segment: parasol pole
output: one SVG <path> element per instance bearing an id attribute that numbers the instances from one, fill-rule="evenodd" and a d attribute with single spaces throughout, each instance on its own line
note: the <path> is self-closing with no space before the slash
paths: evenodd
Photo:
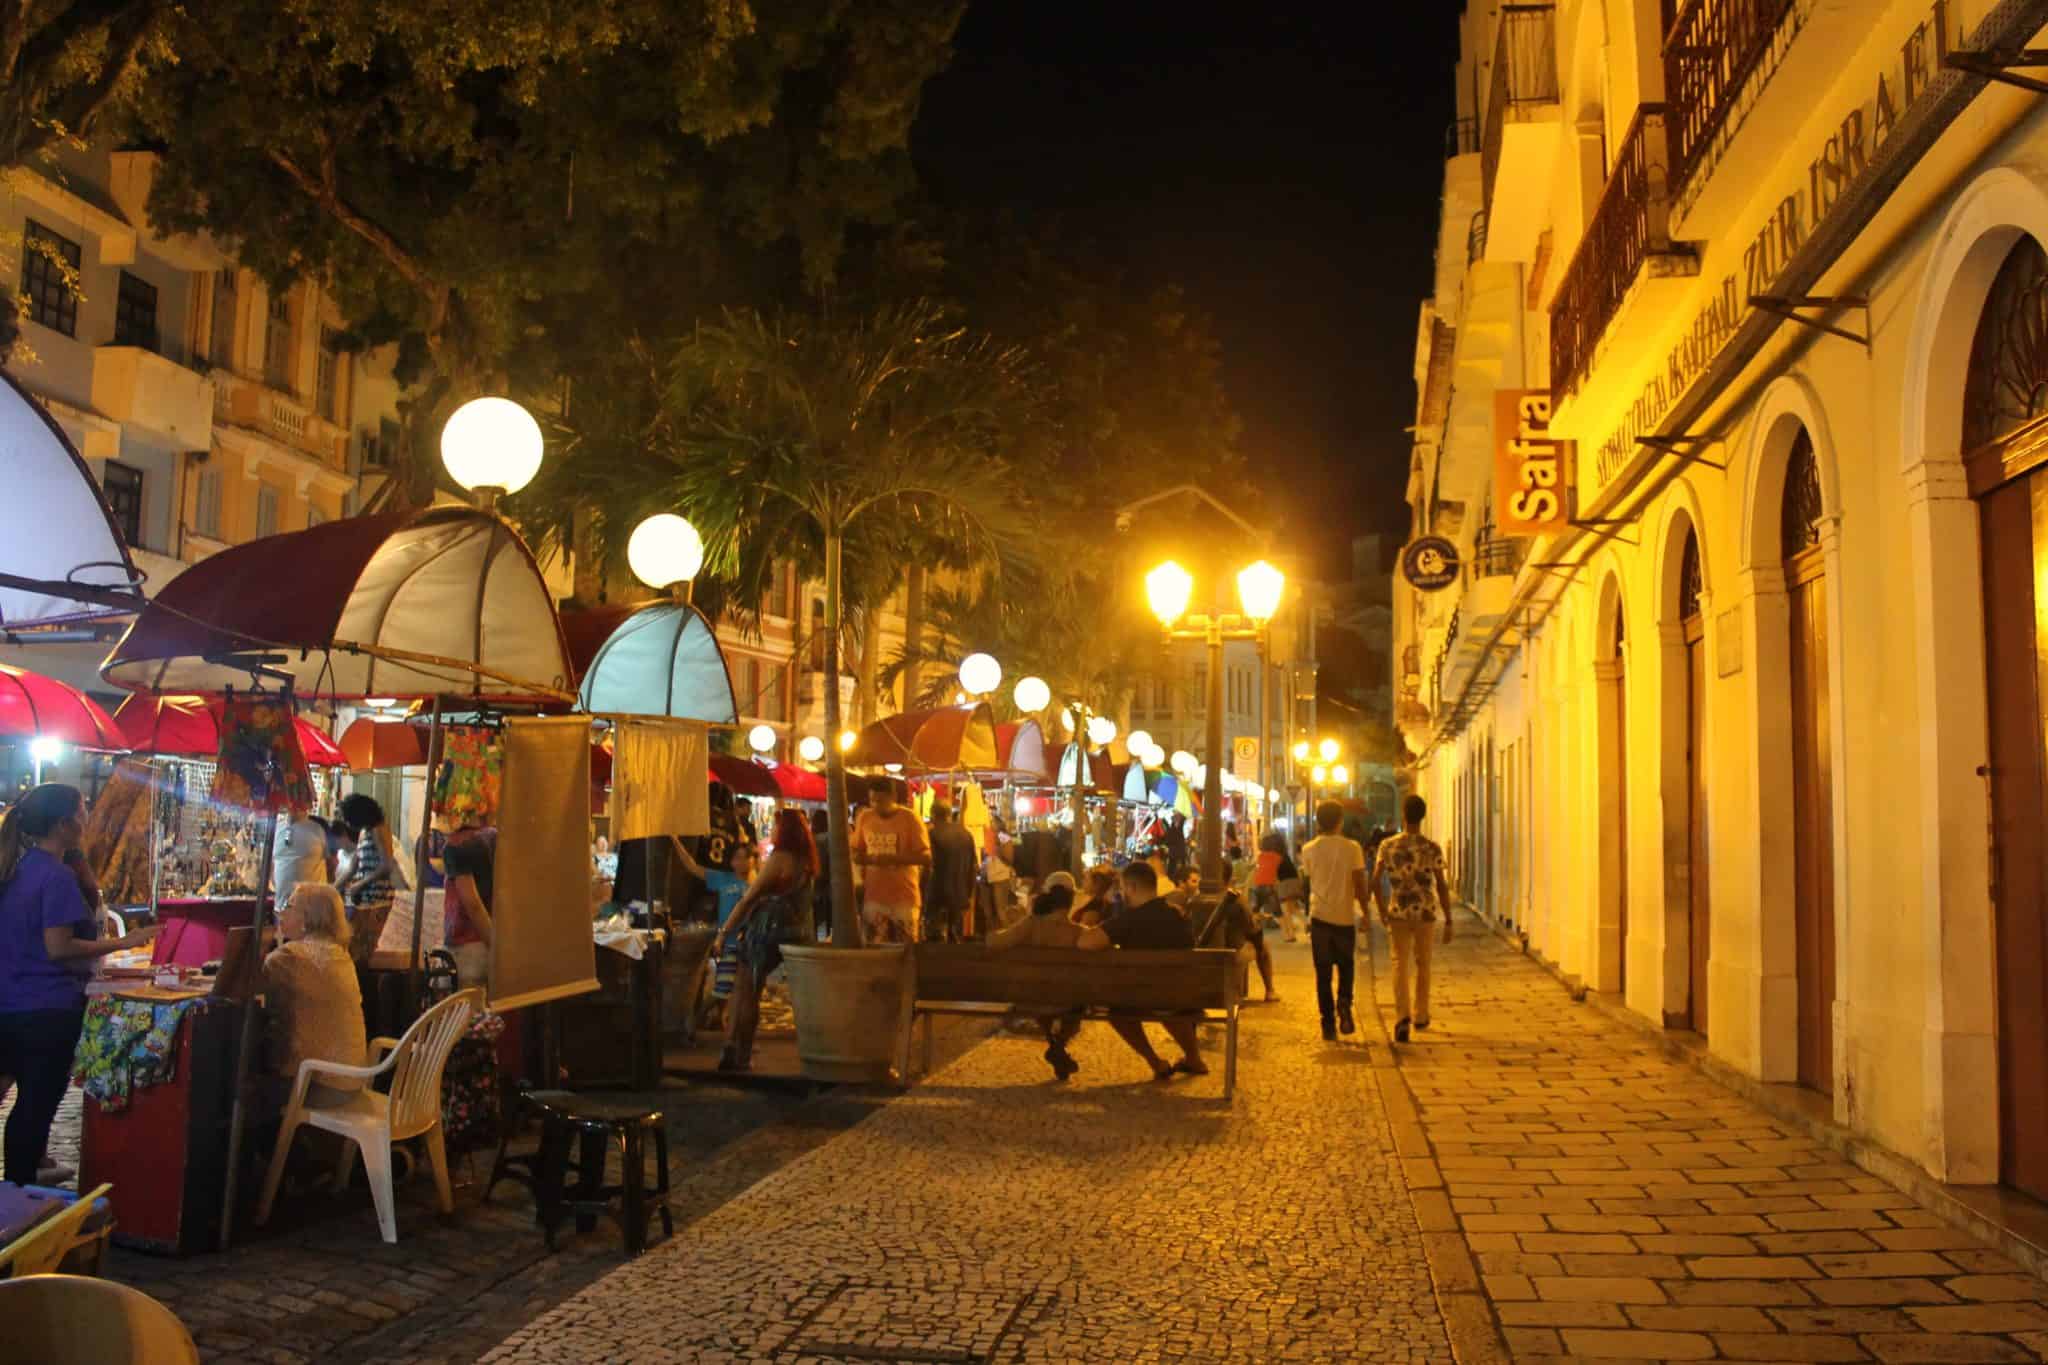
<path id="1" fill-rule="evenodd" d="M 242 1145 L 247 1118 L 246 1094 L 252 1066 L 258 1013 L 254 991 L 240 1002 L 243 1013 L 238 1046 L 221 1218 L 217 1249 L 225 1253 L 231 1244 Z M 251 950 L 260 954 L 261 936 L 266 921 L 265 896 L 273 874 L 273 853 L 281 811 L 275 802 L 282 775 L 274 752 L 266 758 L 272 809 L 265 837 L 259 851 L 259 864 L 251 926 L 252 936 Z M 288 725 L 297 723 L 290 682 L 285 682 L 284 701 Z M 222 971 L 228 970 L 230 964 L 223 960 Z M 228 723 L 224 710 L 222 724 Z"/>
<path id="2" fill-rule="evenodd" d="M 430 724 L 420 836 L 415 849 L 414 908 L 408 974 L 409 992 L 417 1002 L 423 977 L 422 951 L 423 921 L 429 864 L 429 847 L 432 830 L 432 804 L 442 734 L 442 699 L 438 695 L 434 698 Z"/>

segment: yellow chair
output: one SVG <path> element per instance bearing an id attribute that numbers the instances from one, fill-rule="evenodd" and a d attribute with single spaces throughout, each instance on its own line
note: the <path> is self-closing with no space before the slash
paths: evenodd
<path id="1" fill-rule="evenodd" d="M 90 1193 L 79 1198 L 61 1213 L 38 1224 L 0 1251 L 0 1271 L 17 1278 L 54 1272 L 78 1239 L 77 1232 L 93 1211 L 96 1202 L 111 1190 L 111 1183 L 101 1185 Z"/>
<path id="2" fill-rule="evenodd" d="M 7 1325 L 0 1333 L 0 1365 L 195 1365 L 201 1359 L 190 1333 L 166 1306 L 142 1292 L 113 1281 L 89 1277 L 42 1274 L 0 1282 L 0 1321 Z"/>

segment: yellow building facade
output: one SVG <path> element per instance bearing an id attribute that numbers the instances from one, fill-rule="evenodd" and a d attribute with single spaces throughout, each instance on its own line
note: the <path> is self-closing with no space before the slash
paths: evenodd
<path id="1" fill-rule="evenodd" d="M 1749 1076 L 1822 1094 L 1834 1120 L 1948 1180 L 2048 1196 L 2048 805 L 2035 582 L 2048 582 L 2048 488 L 2035 473 L 2048 433 L 2048 109 L 2014 62 L 2048 19 L 2048 4 L 1965 0 L 1583 0 L 1466 9 L 1434 281 L 1418 326 L 1411 550 L 1430 536 L 1450 542 L 1456 570 L 1442 586 L 1420 571 L 1396 581 L 1396 713 L 1462 894 L 1574 979 L 1662 1027 L 1699 1033 L 1712 1053 Z M 1514 514 L 1561 454 L 1572 472 L 1562 516 L 1532 527 Z"/>

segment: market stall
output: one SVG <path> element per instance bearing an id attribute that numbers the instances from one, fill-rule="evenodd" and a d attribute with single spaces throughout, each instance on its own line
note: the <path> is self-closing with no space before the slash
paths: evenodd
<path id="1" fill-rule="evenodd" d="M 548 588 L 517 533 L 496 515 L 463 507 L 338 521 L 230 548 L 179 575 L 137 618 L 101 670 L 107 680 L 135 691 L 243 697 L 250 688 L 288 715 L 298 701 L 387 697 L 431 701 L 430 754 L 444 701 L 468 705 L 568 703 L 569 661 Z M 587 911 L 587 724 L 569 720 L 578 743 L 562 745 L 563 721 L 510 720 L 490 955 L 492 1005 L 503 1010 L 587 991 L 595 986 Z M 246 1086 L 255 1035 L 253 1010 L 240 1009 L 234 1108 L 225 1160 L 223 1238 L 231 1227 Z M 303 796 L 251 791 L 239 804 L 272 811 L 311 804 L 310 781 Z M 288 723 L 275 730 L 279 747 L 297 751 L 297 729 Z M 564 783 L 572 786 L 574 809 L 560 809 Z M 267 883 L 267 867 L 259 866 L 255 885 Z"/>

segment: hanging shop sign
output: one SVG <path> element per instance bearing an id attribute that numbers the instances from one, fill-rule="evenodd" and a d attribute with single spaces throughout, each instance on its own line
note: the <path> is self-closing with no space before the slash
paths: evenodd
<path id="1" fill-rule="evenodd" d="M 1404 548 L 1401 559 L 1402 576 L 1417 590 L 1431 592 L 1447 587 L 1458 580 L 1461 566 L 1458 548 L 1450 541 L 1440 536 L 1427 536 L 1412 542 Z"/>
<path id="2" fill-rule="evenodd" d="M 1497 533 L 1509 536 L 1535 535 L 1563 531 L 1569 523 L 1573 443 L 1550 436 L 1551 396 L 1547 390 L 1500 390 L 1495 395 L 1495 479 L 1493 505 Z"/>
<path id="3" fill-rule="evenodd" d="M 1614 430 L 1589 459 L 1595 487 L 1605 487 L 1635 459 L 1643 435 L 1651 433 L 1718 356 L 1758 297 L 1773 301 L 1782 291 L 1777 284 L 1799 249 L 1823 229 L 1844 203 L 1856 199 L 1877 173 L 1877 164 L 1898 130 L 1910 126 L 1922 100 L 1934 89 L 1950 54 L 1963 46 L 1963 4 L 1956 0 L 1934 0 L 1923 17 L 1907 30 L 1887 66 L 1870 77 L 1863 98 L 1810 147 L 1799 182 L 1789 186 L 1743 251 L 1738 267 L 1724 277 Z"/>

